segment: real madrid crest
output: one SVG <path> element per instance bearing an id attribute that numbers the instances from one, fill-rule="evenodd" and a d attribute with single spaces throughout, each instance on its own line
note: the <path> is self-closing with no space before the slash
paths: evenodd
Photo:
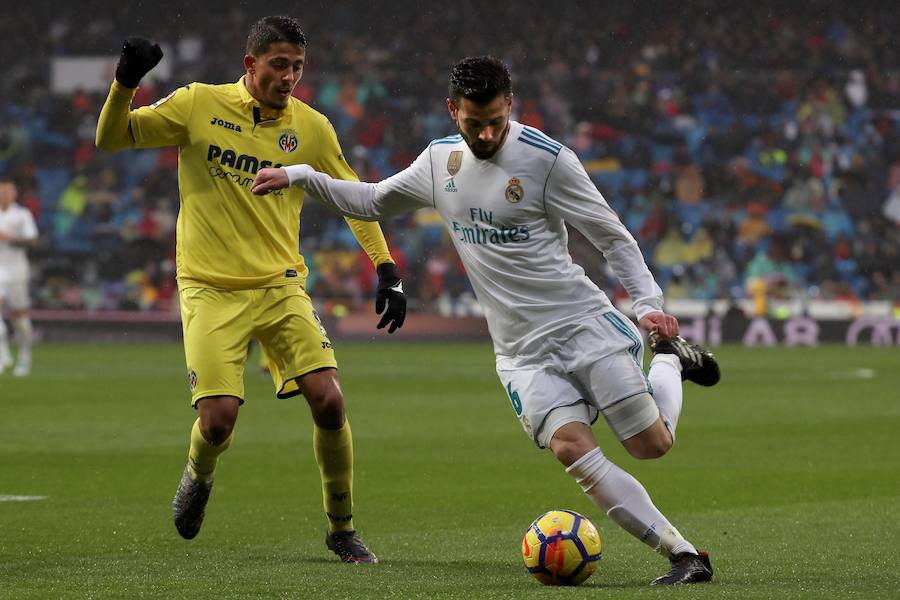
<path id="1" fill-rule="evenodd" d="M 299 139 L 295 131 L 290 129 L 287 129 L 282 131 L 278 141 L 278 145 L 281 150 L 286 153 L 291 153 L 298 149 L 300 144 Z"/>
<path id="2" fill-rule="evenodd" d="M 509 181 L 505 191 L 505 197 L 509 202 L 514 204 L 520 202 L 524 196 L 524 190 L 518 178 L 511 178 Z"/>
<path id="3" fill-rule="evenodd" d="M 463 156 L 463 152 L 457 150 L 451 152 L 448 159 L 447 166 L 448 173 L 452 176 L 455 176 L 459 171 L 461 167 Z"/>

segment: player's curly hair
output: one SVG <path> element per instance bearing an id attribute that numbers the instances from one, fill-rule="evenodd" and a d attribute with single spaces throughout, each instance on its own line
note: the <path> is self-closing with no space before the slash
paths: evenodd
<path id="1" fill-rule="evenodd" d="M 492 56 L 466 57 L 451 67 L 449 82 L 449 96 L 456 103 L 462 97 L 480 104 L 486 104 L 501 94 L 508 96 L 512 93 L 512 85 L 509 70 L 501 60 Z"/>
<path id="2" fill-rule="evenodd" d="M 307 46 L 307 39 L 299 23 L 295 18 L 286 16 L 266 16 L 252 25 L 247 40 L 246 52 L 253 56 L 257 56 L 267 51 L 270 45 L 279 42 L 286 42 L 303 47 Z"/>

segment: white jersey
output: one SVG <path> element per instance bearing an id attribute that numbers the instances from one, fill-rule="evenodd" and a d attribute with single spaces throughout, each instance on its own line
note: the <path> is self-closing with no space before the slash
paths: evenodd
<path id="1" fill-rule="evenodd" d="M 541 341 L 573 324 L 613 309 L 609 299 L 570 258 L 566 222 L 579 229 L 604 255 L 631 296 L 638 318 L 663 308 L 663 293 L 653 278 L 634 239 L 598 191 L 573 152 L 536 129 L 511 121 L 506 141 L 491 159 L 476 159 L 460 134 L 433 141 L 407 169 L 377 184 L 339 182 L 305 167 L 289 167 L 288 177 L 318 199 L 357 219 L 373 220 L 423 207 L 434 207 L 443 218 L 485 314 L 496 353 L 503 356 L 528 355 L 541 350 Z"/>
<path id="2" fill-rule="evenodd" d="M 37 228 L 31 212 L 27 209 L 13 202 L 6 210 L 0 209 L 0 234 L 17 238 L 22 238 L 32 240 L 37 238 L 38 234 Z M 0 239 L 0 281 L 8 281 L 27 280 L 29 275 L 26 250 L 22 247 Z"/>

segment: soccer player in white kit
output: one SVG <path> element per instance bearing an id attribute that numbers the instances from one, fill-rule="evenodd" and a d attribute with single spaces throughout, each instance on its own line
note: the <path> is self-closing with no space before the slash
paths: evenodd
<path id="1" fill-rule="evenodd" d="M 38 233 L 37 228 L 30 210 L 16 204 L 17 188 L 13 180 L 5 176 L 0 178 L 0 374 L 13 364 L 13 359 L 10 351 L 8 331 L 2 316 L 2 309 L 9 308 L 18 352 L 13 375 L 21 377 L 29 374 L 32 361 L 32 326 L 29 315 L 30 302 L 28 290 L 29 270 L 26 249 L 36 244 Z"/>
<path id="2" fill-rule="evenodd" d="M 654 505 L 645 489 L 636 479 L 608 460 L 597 446 L 590 426 L 601 413 L 629 453 L 640 459 L 661 457 L 672 446 L 682 402 L 682 378 L 712 386 L 720 377 L 713 355 L 679 337 L 677 320 L 663 311 L 663 294 L 646 265 L 635 240 L 592 183 L 574 152 L 540 131 L 511 120 L 512 88 L 508 69 L 494 57 L 472 57 L 457 63 L 451 70 L 448 110 L 460 133 L 433 141 L 407 169 L 379 183 L 337 181 L 304 165 L 258 171 L 252 192 L 262 195 L 292 184 L 348 216 L 367 221 L 431 206 L 441 214 L 484 311 L 495 349 L 497 374 L 526 433 L 542 448 L 549 447 L 594 503 L 621 527 L 670 560 L 670 570 L 652 584 L 676 584 L 709 581 L 713 575 L 708 556 L 689 543 Z M 565 222 L 577 228 L 599 248 L 631 296 L 640 325 L 651 333 L 650 342 L 654 356 L 647 377 L 642 370 L 643 344 L 641 333 L 569 257 Z"/>

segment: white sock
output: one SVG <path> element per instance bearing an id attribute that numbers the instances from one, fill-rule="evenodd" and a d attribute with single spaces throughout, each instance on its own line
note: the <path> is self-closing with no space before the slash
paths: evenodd
<path id="1" fill-rule="evenodd" d="M 681 365 L 678 357 L 670 354 L 658 354 L 653 357 L 648 374 L 648 379 L 652 387 L 652 396 L 674 440 L 675 436 L 675 431 L 682 407 L 683 395 L 681 373 Z"/>
<path id="2" fill-rule="evenodd" d="M 566 469 L 576 480 L 588 497 L 616 523 L 629 533 L 667 558 L 682 552 L 697 553 L 696 548 L 684 538 L 653 504 L 647 492 L 640 482 L 608 460 L 599 449 L 595 448 Z"/>
<path id="3" fill-rule="evenodd" d="M 10 351 L 8 337 L 8 331 L 5 322 L 1 316 L 0 318 L 0 369 L 7 365 L 12 363 L 12 357 Z"/>
<path id="4" fill-rule="evenodd" d="M 33 337 L 31 319 L 27 317 L 23 317 L 15 320 L 13 324 L 18 352 L 17 363 L 30 368 L 31 364 Z"/>

